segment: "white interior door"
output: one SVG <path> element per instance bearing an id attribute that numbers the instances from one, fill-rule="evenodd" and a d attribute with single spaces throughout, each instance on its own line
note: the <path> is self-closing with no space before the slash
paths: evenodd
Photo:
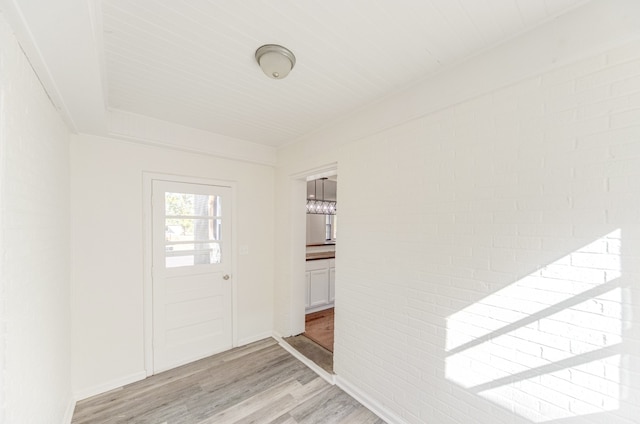
<path id="1" fill-rule="evenodd" d="M 231 233 L 231 189 L 227 187 L 156 180 L 152 182 L 152 234 L 153 252 L 152 257 L 153 313 L 153 368 L 155 373 L 181 365 L 231 348 L 233 343 L 232 326 Z"/>

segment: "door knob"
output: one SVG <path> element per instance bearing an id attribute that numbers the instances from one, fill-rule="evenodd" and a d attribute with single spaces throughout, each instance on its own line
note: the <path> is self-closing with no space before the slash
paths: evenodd
<path id="1" fill-rule="evenodd" d="M 225 274 L 224 276 L 223 274 L 223 279 L 225 280 L 229 280 L 230 278 L 231 277 L 227 274 Z"/>

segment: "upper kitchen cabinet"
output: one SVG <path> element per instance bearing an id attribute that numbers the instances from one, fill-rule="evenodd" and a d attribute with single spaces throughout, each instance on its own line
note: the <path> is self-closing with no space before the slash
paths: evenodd
<path id="1" fill-rule="evenodd" d="M 330 201 L 337 201 L 337 181 L 330 179 L 318 179 L 318 180 L 307 181 L 307 199 L 323 200 Z"/>

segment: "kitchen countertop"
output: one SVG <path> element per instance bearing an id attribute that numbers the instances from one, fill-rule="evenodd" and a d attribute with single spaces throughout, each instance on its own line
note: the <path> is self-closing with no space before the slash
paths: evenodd
<path id="1" fill-rule="evenodd" d="M 308 261 L 312 260 L 331 259 L 335 258 L 335 252 L 331 251 L 327 252 L 317 252 L 307 253 L 306 256 L 306 260 Z"/>

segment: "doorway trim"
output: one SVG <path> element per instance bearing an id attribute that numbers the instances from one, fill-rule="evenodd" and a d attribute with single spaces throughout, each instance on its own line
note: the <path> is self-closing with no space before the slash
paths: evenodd
<path id="1" fill-rule="evenodd" d="M 290 194 L 291 231 L 290 244 L 292 263 L 290 264 L 291 268 L 291 278 L 289 290 L 291 295 L 289 315 L 290 319 L 289 328 L 291 335 L 296 335 L 304 332 L 305 324 L 305 315 L 304 288 L 295 282 L 304 281 L 305 273 L 305 262 L 299 263 L 295 258 L 305 258 L 306 256 L 306 215 L 299 216 L 300 212 L 300 191 L 304 189 L 304 198 L 306 201 L 306 185 L 307 181 L 329 176 L 338 175 L 338 162 L 333 162 L 328 164 L 290 175 L 289 178 L 291 183 Z M 305 243 L 301 245 L 300 240 L 305 241 Z"/>
<path id="2" fill-rule="evenodd" d="M 231 312 L 232 328 L 232 347 L 238 346 L 237 289 L 238 285 L 237 276 L 237 262 L 235 258 L 238 253 L 237 234 L 237 225 L 236 182 L 232 181 L 163 173 L 142 171 L 142 198 L 143 260 L 143 327 L 144 349 L 144 367 L 147 378 L 153 374 L 154 367 L 153 352 L 153 303 L 152 252 L 153 247 L 152 230 L 152 184 L 154 180 L 159 180 L 195 184 L 200 184 L 229 187 L 231 191 L 231 203 L 232 207 L 231 218 L 231 225 L 232 261 L 231 265 L 232 287 Z"/>

